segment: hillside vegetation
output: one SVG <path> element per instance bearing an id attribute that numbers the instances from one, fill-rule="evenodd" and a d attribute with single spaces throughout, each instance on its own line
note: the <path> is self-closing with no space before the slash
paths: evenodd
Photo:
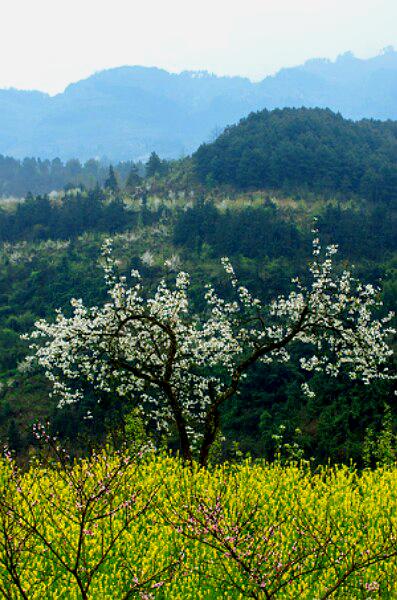
<path id="1" fill-rule="evenodd" d="M 303 275 L 310 252 L 312 219 L 315 214 L 324 243 L 339 242 L 341 264 L 354 259 L 357 276 L 376 284 L 381 277 L 386 311 L 394 308 L 396 284 L 395 212 L 391 206 L 377 207 L 357 202 L 345 206 L 319 199 L 307 203 L 289 198 L 269 200 L 266 194 L 243 194 L 232 200 L 224 196 L 193 199 L 186 195 L 150 194 L 146 199 L 99 190 L 95 192 L 72 191 L 51 201 L 40 196 L 7 208 L 1 216 L 4 243 L 0 253 L 0 369 L 2 385 L 0 392 L 0 439 L 19 452 L 26 452 L 31 442 L 31 425 L 38 419 L 50 419 L 54 430 L 80 450 L 102 441 L 110 432 L 122 438 L 125 419 L 132 408 L 129 399 L 122 403 L 107 393 L 99 397 L 90 394 L 77 406 L 58 409 L 40 373 L 26 370 L 24 359 L 28 349 L 19 336 L 31 329 L 36 319 L 51 316 L 57 307 L 70 311 L 70 297 L 83 298 L 88 305 L 99 305 L 106 297 L 98 261 L 102 241 L 109 235 L 113 236 L 116 256 L 123 272 L 137 267 L 150 287 L 164 275 L 170 280 L 180 268 L 190 273 L 192 280 L 191 293 L 198 311 L 202 310 L 202 281 L 212 282 L 222 293 L 228 293 L 220 262 L 221 256 L 229 255 L 242 281 L 266 302 L 290 289 L 290 279 L 298 274 Z M 317 461 L 354 459 L 361 462 L 367 427 L 381 430 L 385 403 L 391 402 L 391 386 L 385 382 L 367 386 L 340 378 L 333 380 L 317 374 L 312 380 L 317 395 L 315 400 L 304 398 L 300 389 L 302 374 L 292 363 L 286 365 L 258 367 L 243 392 L 224 408 L 221 428 L 228 441 L 223 450 L 226 456 L 237 441 L 243 451 L 271 457 L 274 447 L 273 437 L 281 424 L 287 424 L 287 438 L 293 441 L 296 427 L 301 429 L 300 439 L 307 456 L 314 456 Z M 94 415 L 95 426 L 84 418 L 88 409 Z M 396 412 L 392 402 L 392 430 Z"/>
<path id="2" fill-rule="evenodd" d="M 200 181 L 208 185 L 227 185 L 243 189 L 285 188 L 358 195 L 376 202 L 381 201 L 394 202 L 397 198 L 397 123 L 364 120 L 356 123 L 344 119 L 328 110 L 302 108 L 277 110 L 270 112 L 266 110 L 252 114 L 237 125 L 229 127 L 211 144 L 202 145 L 193 156 L 196 171 Z"/>
<path id="3" fill-rule="evenodd" d="M 7 198 L 20 198 L 26 196 L 29 192 L 33 194 L 41 194 L 50 193 L 65 188 L 73 188 L 81 185 L 92 190 L 97 185 L 104 185 L 108 175 L 108 167 L 100 161 L 92 159 L 87 161 L 83 164 L 77 159 L 73 159 L 63 162 L 57 157 L 51 160 L 28 157 L 17 159 L 13 157 L 0 155 L 0 197 Z M 131 160 L 123 163 L 117 163 L 115 167 L 121 182 L 125 183 L 131 170 L 135 166 Z M 143 164 L 138 164 L 138 168 L 144 173 Z"/>

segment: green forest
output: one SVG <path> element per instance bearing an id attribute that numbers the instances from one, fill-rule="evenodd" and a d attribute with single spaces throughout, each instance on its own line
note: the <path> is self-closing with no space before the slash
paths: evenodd
<path id="1" fill-rule="evenodd" d="M 201 182 L 210 185 L 230 185 L 240 189 L 271 188 L 301 189 L 324 193 L 356 194 L 375 202 L 391 202 L 396 200 L 397 178 L 396 156 L 397 152 L 397 124 L 393 121 L 362 120 L 357 122 L 349 121 L 329 110 L 317 109 L 286 109 L 253 113 L 236 125 L 227 128 L 214 143 L 201 146 L 193 156 L 196 172 Z"/>
<path id="2" fill-rule="evenodd" d="M 65 162 L 57 158 L 51 160 L 29 157 L 22 160 L 0 154 L 0 197 L 24 197 L 27 193 L 44 194 L 67 187 L 73 188 L 77 186 L 92 188 L 98 184 L 105 185 L 108 175 L 108 166 L 95 159 L 88 160 L 82 164 L 79 159 L 71 159 Z M 134 167 L 142 173 L 145 171 L 142 163 L 134 163 L 130 161 L 118 163 L 115 167 L 121 179 L 126 183 L 130 174 Z"/>

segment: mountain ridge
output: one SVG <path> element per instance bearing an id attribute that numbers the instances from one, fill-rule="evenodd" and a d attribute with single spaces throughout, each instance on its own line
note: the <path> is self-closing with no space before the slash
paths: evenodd
<path id="1" fill-rule="evenodd" d="M 389 47 L 382 54 L 368 59 L 360 59 L 347 52 L 333 61 L 326 59 L 310 59 L 302 65 L 286 68 L 257 82 L 238 76 L 218 76 L 205 71 L 186 71 L 176 74 L 157 67 L 121 66 L 97 72 L 86 78 L 68 85 L 64 91 L 54 96 L 34 90 L 0 89 L 0 153 L 21 158 L 28 155 L 49 158 L 59 157 L 64 160 L 74 157 L 84 160 L 93 157 L 121 160 L 146 158 L 153 149 L 166 158 L 175 158 L 191 152 L 214 135 L 214 131 L 236 122 L 253 111 L 287 107 L 326 107 L 354 120 L 362 118 L 397 119 L 397 52 Z"/>

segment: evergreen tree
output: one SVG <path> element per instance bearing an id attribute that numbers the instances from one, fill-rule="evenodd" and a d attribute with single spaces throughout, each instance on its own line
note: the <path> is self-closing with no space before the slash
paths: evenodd
<path id="1" fill-rule="evenodd" d="M 137 186 L 141 185 L 142 181 L 142 177 L 140 176 L 139 171 L 137 165 L 134 164 L 131 169 L 126 182 L 125 187 L 127 191 L 133 191 Z"/>
<path id="2" fill-rule="evenodd" d="M 148 177 L 152 177 L 156 175 L 160 175 L 162 173 L 163 169 L 162 161 L 156 153 L 157 152 L 152 152 L 148 161 L 145 166 L 145 170 L 147 178 Z"/>
<path id="3" fill-rule="evenodd" d="M 114 169 L 112 165 L 110 165 L 109 170 L 108 177 L 105 181 L 104 187 L 110 190 L 115 193 L 119 191 L 119 187 L 115 173 Z"/>

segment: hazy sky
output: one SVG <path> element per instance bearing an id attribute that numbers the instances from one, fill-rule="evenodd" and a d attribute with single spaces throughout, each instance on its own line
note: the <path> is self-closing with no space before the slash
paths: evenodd
<path id="1" fill-rule="evenodd" d="M 313 57 L 335 58 L 339 54 L 350 50 L 360 57 L 369 57 L 388 45 L 397 45 L 397 0 L 139 0 L 0 0 L 1 31 L 0 36 L 0 87 L 34 88 L 54 93 L 63 90 L 66 85 L 103 68 L 135 64 L 162 67 L 172 71 L 204 69 L 220 74 L 247 76 L 257 80 L 285 66 L 293 66 Z"/>

